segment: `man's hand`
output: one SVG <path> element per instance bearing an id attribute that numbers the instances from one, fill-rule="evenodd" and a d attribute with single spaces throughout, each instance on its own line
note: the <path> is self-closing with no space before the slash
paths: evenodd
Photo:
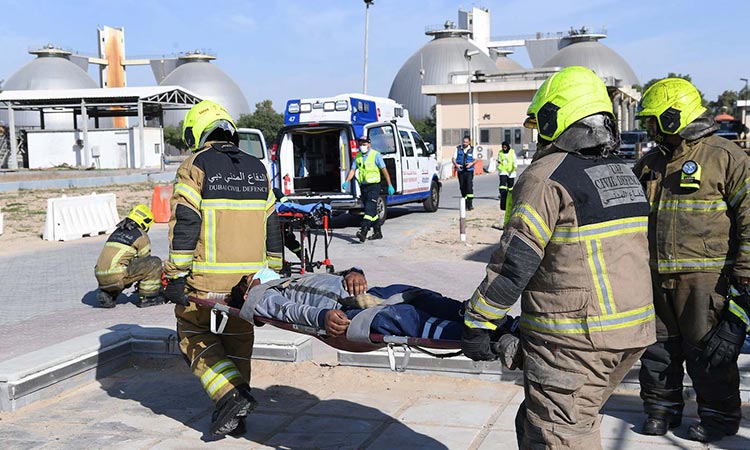
<path id="1" fill-rule="evenodd" d="M 472 328 L 464 326 L 462 335 L 461 348 L 465 356 L 475 361 L 487 361 L 497 359 L 498 355 L 492 351 L 491 338 L 494 330 L 478 328 Z"/>
<path id="2" fill-rule="evenodd" d="M 350 321 L 342 310 L 335 309 L 327 311 L 325 318 L 325 329 L 328 336 L 337 337 L 343 335 L 347 331 Z"/>
<path id="3" fill-rule="evenodd" d="M 167 285 L 164 291 L 164 298 L 169 302 L 184 306 L 188 306 L 188 299 L 185 293 L 185 277 L 180 277 L 176 278 L 171 278 L 167 280 Z"/>
<path id="4" fill-rule="evenodd" d="M 745 325 L 739 321 L 725 315 L 725 318 L 720 321 L 701 341 L 705 346 L 702 357 L 707 363 L 709 367 L 718 367 L 736 362 L 745 339 Z"/>
<path id="5" fill-rule="evenodd" d="M 343 281 L 344 287 L 351 296 L 355 296 L 359 294 L 367 292 L 367 282 L 364 274 L 352 270 L 345 276 Z"/>

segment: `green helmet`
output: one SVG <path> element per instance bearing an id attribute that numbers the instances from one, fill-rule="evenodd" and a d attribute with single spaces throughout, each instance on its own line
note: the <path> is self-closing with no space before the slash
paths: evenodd
<path id="1" fill-rule="evenodd" d="M 700 92 L 687 80 L 680 78 L 666 78 L 655 83 L 644 92 L 636 113 L 637 118 L 655 117 L 662 133 L 672 135 L 679 133 L 689 124 L 706 111 L 702 104 Z"/>
<path id="2" fill-rule="evenodd" d="M 541 137 L 549 141 L 555 141 L 566 129 L 579 120 L 597 113 L 607 113 L 614 118 L 612 103 L 604 83 L 594 72 L 587 68 L 580 66 L 569 66 L 550 76 L 536 92 L 527 111 L 528 117 L 524 124 L 528 128 L 536 128 Z"/>
<path id="3" fill-rule="evenodd" d="M 207 100 L 203 100 L 191 108 L 187 114 L 183 122 L 183 140 L 190 150 L 195 151 L 201 148 L 212 131 L 221 128 L 237 139 L 236 133 L 237 129 L 235 124 L 225 108 L 214 102 Z"/>

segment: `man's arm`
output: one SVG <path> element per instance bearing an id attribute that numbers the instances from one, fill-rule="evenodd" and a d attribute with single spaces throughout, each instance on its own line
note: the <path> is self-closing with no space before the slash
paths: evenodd
<path id="1" fill-rule="evenodd" d="M 269 195 L 267 200 L 266 211 L 267 218 L 266 221 L 266 255 L 268 263 L 268 267 L 278 272 L 282 267 L 282 252 L 283 250 L 281 230 L 275 208 L 275 204 L 276 198 L 269 186 Z"/>
<path id="2" fill-rule="evenodd" d="M 172 213 L 169 224 L 169 238 L 170 246 L 169 259 L 164 266 L 167 277 L 173 279 L 187 276 L 192 267 L 193 257 L 200 234 L 202 219 L 200 212 L 200 207 L 202 200 L 202 187 L 204 176 L 203 171 L 192 164 L 195 158 L 191 157 L 180 166 L 176 175 L 174 193 L 171 200 Z"/>
<path id="3" fill-rule="evenodd" d="M 750 189 L 750 160 L 738 147 L 735 151 L 730 151 L 728 157 L 727 178 L 726 182 L 727 196 L 726 200 L 734 214 L 739 247 L 737 253 L 733 270 L 734 277 L 743 285 L 750 283 L 750 197 L 748 193 Z"/>
<path id="4" fill-rule="evenodd" d="M 136 251 L 136 257 L 145 257 L 150 256 L 151 249 L 151 245 L 150 240 L 148 236 L 144 230 L 138 230 L 141 232 L 141 236 L 133 242 L 133 246 Z"/>

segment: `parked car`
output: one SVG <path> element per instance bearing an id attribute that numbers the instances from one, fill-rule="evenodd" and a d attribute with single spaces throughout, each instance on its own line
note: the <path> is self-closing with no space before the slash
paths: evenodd
<path id="1" fill-rule="evenodd" d="M 648 140 L 647 132 L 644 130 L 632 130 L 621 132 L 621 145 L 619 151 L 619 156 L 623 158 L 628 158 L 635 159 L 637 156 L 636 146 L 640 144 L 641 148 L 641 154 L 647 153 L 653 146 L 653 142 Z"/>

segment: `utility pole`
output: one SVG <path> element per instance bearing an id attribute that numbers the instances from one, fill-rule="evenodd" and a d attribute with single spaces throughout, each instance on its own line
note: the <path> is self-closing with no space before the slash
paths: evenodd
<path id="1" fill-rule="evenodd" d="M 469 136 L 472 146 L 476 146 L 474 139 L 474 128 L 473 105 L 473 98 L 471 88 L 471 80 L 472 76 L 470 67 L 471 59 L 475 55 L 479 54 L 479 50 L 472 50 L 466 49 L 464 55 L 464 56 L 467 61 L 467 77 L 469 108 Z"/>
<path id="2" fill-rule="evenodd" d="M 374 0 L 363 0 L 366 5 L 365 30 L 364 58 L 364 65 L 363 88 L 363 93 L 366 94 L 367 92 L 368 70 L 368 45 L 369 23 L 369 10 L 370 6 L 374 4 Z"/>

